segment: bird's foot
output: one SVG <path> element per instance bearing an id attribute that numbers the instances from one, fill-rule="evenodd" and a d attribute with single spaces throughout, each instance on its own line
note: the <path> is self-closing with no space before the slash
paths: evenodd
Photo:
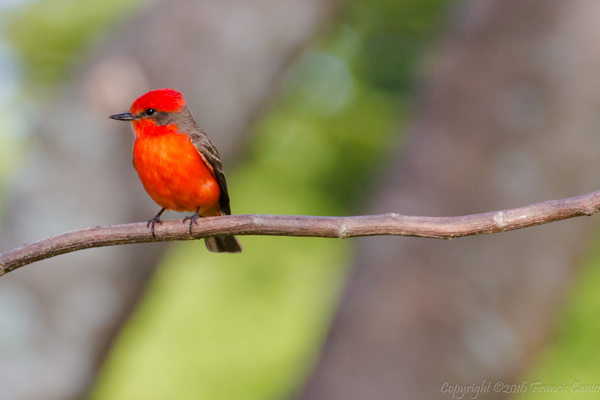
<path id="1" fill-rule="evenodd" d="M 183 223 L 186 223 L 189 219 L 189 231 L 191 235 L 192 233 L 193 224 L 194 224 L 198 225 L 197 220 L 202 217 L 199 214 L 199 209 L 197 209 L 195 213 L 191 216 L 188 216 L 183 219 Z"/>
<path id="2" fill-rule="evenodd" d="M 165 211 L 164 207 L 155 217 L 148 221 L 147 226 L 147 227 L 151 227 L 152 236 L 155 238 L 156 238 L 154 229 L 156 223 L 162 224 L 162 222 L 160 219 L 161 214 Z"/>

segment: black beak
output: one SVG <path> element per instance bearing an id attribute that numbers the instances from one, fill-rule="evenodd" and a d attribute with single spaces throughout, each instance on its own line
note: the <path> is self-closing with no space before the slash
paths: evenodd
<path id="1" fill-rule="evenodd" d="M 130 121 L 135 119 L 135 116 L 132 114 L 128 112 L 125 113 L 117 114 L 109 116 L 110 119 L 118 120 L 123 121 Z"/>

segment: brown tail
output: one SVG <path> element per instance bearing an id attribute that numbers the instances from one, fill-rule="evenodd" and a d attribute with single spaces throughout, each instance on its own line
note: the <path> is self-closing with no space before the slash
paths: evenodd
<path id="1" fill-rule="evenodd" d="M 237 240 L 235 236 L 217 236 L 215 237 L 209 237 L 205 238 L 205 243 L 207 248 L 210 252 L 217 253 L 239 253 L 242 251 L 242 247 L 238 240 Z"/>

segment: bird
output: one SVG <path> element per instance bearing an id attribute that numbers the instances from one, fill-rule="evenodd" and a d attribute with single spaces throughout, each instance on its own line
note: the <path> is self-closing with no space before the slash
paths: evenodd
<path id="1" fill-rule="evenodd" d="M 196 123 L 180 91 L 168 88 L 151 90 L 137 98 L 131 105 L 129 112 L 111 115 L 111 119 L 131 122 L 135 138 L 133 145 L 133 165 L 146 192 L 162 208 L 155 217 L 148 221 L 147 226 L 155 237 L 154 224 L 162 224 L 160 217 L 165 210 L 173 210 L 179 212 L 193 212 L 193 215 L 184 217 L 183 223 L 189 222 L 190 235 L 194 225 L 200 217 L 231 215 L 229 194 L 221 160 L 218 151 L 208 136 Z M 239 242 L 232 234 L 204 238 L 208 251 L 216 253 L 238 253 L 243 250 Z"/>

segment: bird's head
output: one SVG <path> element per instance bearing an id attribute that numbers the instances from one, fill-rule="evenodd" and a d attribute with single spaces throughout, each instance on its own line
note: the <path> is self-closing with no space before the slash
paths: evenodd
<path id="1" fill-rule="evenodd" d="M 129 112 L 112 115 L 108 118 L 124 121 L 130 121 L 134 125 L 134 129 L 143 127 L 144 125 L 149 124 L 161 126 L 170 123 L 173 119 L 173 114 L 180 114 L 185 108 L 186 104 L 181 93 L 173 89 L 165 88 L 150 91 L 137 98 L 131 105 Z"/>

